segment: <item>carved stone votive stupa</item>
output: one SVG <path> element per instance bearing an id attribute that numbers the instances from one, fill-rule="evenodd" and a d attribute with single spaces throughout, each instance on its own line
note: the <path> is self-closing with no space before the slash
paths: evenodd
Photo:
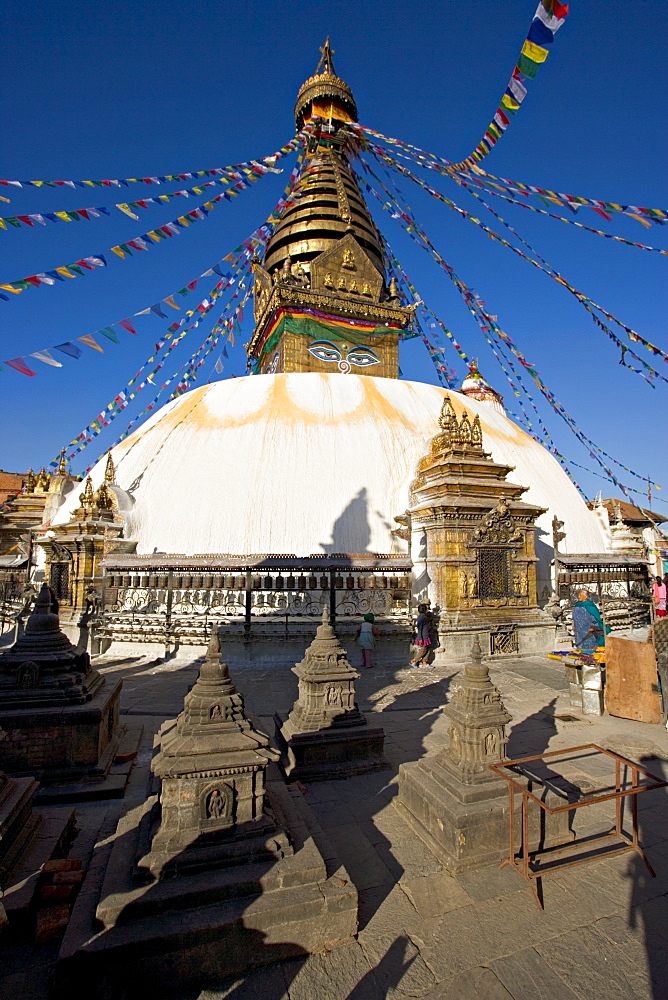
<path id="1" fill-rule="evenodd" d="M 266 769 L 280 755 L 271 747 L 268 736 L 256 729 L 245 714 L 243 698 L 230 678 L 227 665 L 220 662 L 220 643 L 217 627 L 212 633 L 205 660 L 194 687 L 186 696 L 183 710 L 177 719 L 165 723 L 160 732 L 160 747 L 152 765 L 153 773 L 161 779 L 159 826 L 152 839 L 150 851 L 140 864 L 158 875 L 199 867 L 240 863 L 253 857 L 279 857 L 291 851 L 286 836 L 277 831 L 273 819 L 265 809 Z"/>
<path id="2" fill-rule="evenodd" d="M 43 584 L 22 635 L 0 658 L 0 723 L 9 735 L 0 747 L 0 767 L 13 774 L 31 773 L 43 783 L 104 779 L 113 759 L 120 736 L 118 711 L 121 682 L 110 683 L 96 670 L 92 669 L 89 654 L 72 645 L 60 628 L 57 604 L 49 587 Z"/>
<path id="3" fill-rule="evenodd" d="M 506 783 L 488 767 L 505 757 L 506 725 L 512 720 L 491 680 L 476 637 L 471 656 L 444 712 L 450 718 L 450 742 L 444 749 L 415 763 L 401 764 L 398 801 L 400 810 L 418 835 L 441 857 L 450 870 L 460 871 L 500 861 L 507 854 L 508 834 L 508 800 Z"/>
<path id="4" fill-rule="evenodd" d="M 288 779 L 321 780 L 355 774 L 387 765 L 383 758 L 384 732 L 381 727 L 371 728 L 356 705 L 354 681 L 360 676 L 351 665 L 330 621 L 326 607 L 315 638 L 305 652 L 304 659 L 292 669 L 299 679 L 299 695 L 288 716 L 275 715 L 276 735 L 281 751 L 281 764 Z"/>

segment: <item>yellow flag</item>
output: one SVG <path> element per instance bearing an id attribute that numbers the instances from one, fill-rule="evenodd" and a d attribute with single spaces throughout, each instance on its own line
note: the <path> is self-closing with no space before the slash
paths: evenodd
<path id="1" fill-rule="evenodd" d="M 132 210 L 128 204 L 124 203 L 117 203 L 116 207 L 133 219 L 138 220 L 139 216 Z"/>
<path id="2" fill-rule="evenodd" d="M 115 246 L 117 247 L 112 247 L 111 250 L 122 259 L 124 259 L 125 255 L 125 253 L 121 248 L 120 246 Z"/>
<path id="3" fill-rule="evenodd" d="M 635 219 L 641 223 L 647 228 L 651 228 L 651 223 L 646 219 L 635 213 L 628 212 L 624 213 Z"/>
<path id="4" fill-rule="evenodd" d="M 66 212 L 55 212 L 54 214 L 60 219 L 64 221 L 72 221 L 69 217 Z"/>
<path id="5" fill-rule="evenodd" d="M 502 105 L 508 108 L 513 110 L 517 110 L 520 106 L 518 102 L 508 94 L 504 94 L 502 98 Z"/>
<path id="6" fill-rule="evenodd" d="M 75 275 L 65 267 L 57 267 L 55 270 L 60 274 L 64 276 L 71 277 L 75 277 Z"/>
<path id="7" fill-rule="evenodd" d="M 537 63 L 541 63 L 545 61 L 549 53 L 547 49 L 537 45 L 527 39 L 522 47 L 521 53 Z"/>
<path id="8" fill-rule="evenodd" d="M 7 284 L 5 285 L 0 285 L 0 288 L 4 290 L 10 291 L 16 294 L 21 294 L 19 293 L 23 290 L 21 289 L 17 289 L 12 286 L 13 285 Z"/>

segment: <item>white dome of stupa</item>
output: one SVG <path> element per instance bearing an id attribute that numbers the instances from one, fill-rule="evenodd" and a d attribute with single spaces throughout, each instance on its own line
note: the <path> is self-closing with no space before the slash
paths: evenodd
<path id="1" fill-rule="evenodd" d="M 600 552 L 606 547 L 600 525 L 555 459 L 509 419 L 485 403 L 426 383 L 348 374 L 298 373 L 251 376 L 220 381 L 199 387 L 166 404 L 129 437 L 113 449 L 119 510 L 125 521 L 124 537 L 137 541 L 137 554 L 159 552 L 188 554 L 224 553 L 243 554 L 272 553 L 304 555 L 326 552 L 406 552 L 407 544 L 395 534 L 395 516 L 407 510 L 409 486 L 437 428 L 444 396 L 450 395 L 457 414 L 480 415 L 484 447 L 495 460 L 515 467 L 507 479 L 530 488 L 523 499 L 549 510 L 538 518 L 537 553 L 543 565 L 538 575 L 545 581 L 552 552 L 551 519 L 556 514 L 565 524 L 564 552 Z M 77 490 L 59 509 L 53 523 L 66 523 L 79 502 Z M 104 480 L 106 457 L 90 471 L 94 489 Z"/>

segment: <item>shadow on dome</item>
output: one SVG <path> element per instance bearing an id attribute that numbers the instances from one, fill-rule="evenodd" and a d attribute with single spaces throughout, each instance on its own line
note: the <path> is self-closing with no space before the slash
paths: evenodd
<path id="1" fill-rule="evenodd" d="M 323 552 L 329 554 L 347 552 L 361 553 L 368 551 L 371 539 L 371 531 L 369 523 L 367 490 L 364 486 L 348 504 L 333 524 L 331 541 L 324 543 L 319 543 Z"/>

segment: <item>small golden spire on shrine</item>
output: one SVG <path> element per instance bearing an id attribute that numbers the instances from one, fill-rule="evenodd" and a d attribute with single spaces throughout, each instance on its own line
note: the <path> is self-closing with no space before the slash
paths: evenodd
<path id="1" fill-rule="evenodd" d="M 476 415 L 471 427 L 471 445 L 477 448 L 482 448 L 483 444 L 483 440 L 481 424 L 479 415 Z"/>
<path id="2" fill-rule="evenodd" d="M 79 497 L 80 502 L 84 508 L 92 508 L 94 505 L 94 496 L 91 478 L 87 477 L 83 493 Z"/>
<path id="3" fill-rule="evenodd" d="M 94 503 L 97 508 L 106 511 L 113 509 L 113 497 L 107 485 L 106 477 L 105 475 L 105 480 L 94 494 Z"/>
<path id="4" fill-rule="evenodd" d="M 58 475 L 67 475 L 67 470 L 65 456 L 66 452 L 66 448 L 64 446 L 61 450 L 58 468 Z"/>
<path id="5" fill-rule="evenodd" d="M 471 445 L 472 437 L 471 425 L 467 413 L 464 413 L 460 422 L 458 434 L 459 444 L 464 447 L 468 447 Z"/>
<path id="6" fill-rule="evenodd" d="M 115 485 L 115 467 L 113 461 L 111 451 L 108 454 L 104 477 L 104 481 L 106 485 Z"/>

